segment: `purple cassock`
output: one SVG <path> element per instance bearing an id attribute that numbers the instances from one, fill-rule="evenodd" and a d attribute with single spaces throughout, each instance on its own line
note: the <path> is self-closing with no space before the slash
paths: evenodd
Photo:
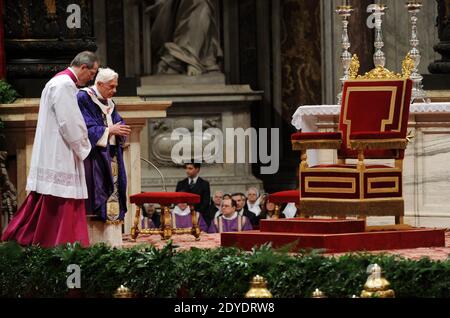
<path id="1" fill-rule="evenodd" d="M 175 228 L 192 228 L 192 216 L 189 208 L 183 211 L 176 206 L 172 212 L 172 227 Z M 199 212 L 196 212 L 197 220 L 199 226 L 201 231 L 207 233 L 208 231 L 208 227 L 204 219 Z"/>
<path id="2" fill-rule="evenodd" d="M 236 232 L 253 230 L 253 228 L 248 218 L 244 216 L 239 216 L 236 212 L 235 215 L 229 218 L 223 216 L 223 215 L 216 218 L 214 220 L 210 225 L 208 233 Z"/>
<path id="3" fill-rule="evenodd" d="M 103 220 L 108 221 L 123 220 L 127 211 L 126 202 L 126 192 L 127 184 L 126 173 L 123 158 L 123 150 L 122 145 L 124 142 L 124 137 L 116 136 L 116 145 L 112 145 L 108 142 L 105 147 L 96 146 L 104 134 L 107 125 L 104 114 L 98 105 L 94 103 L 92 99 L 86 91 L 80 90 L 77 96 L 79 106 L 88 130 L 88 136 L 92 146 L 92 150 L 84 162 L 88 192 L 88 198 L 86 202 L 86 209 L 89 214 L 95 214 Z M 117 189 L 117 195 L 119 206 L 119 214 L 112 219 L 108 216 L 107 205 L 108 200 Z M 115 107 L 111 114 L 113 124 L 124 122 Z M 113 175 L 111 166 L 114 156 L 117 160 L 118 173 L 116 179 Z"/>

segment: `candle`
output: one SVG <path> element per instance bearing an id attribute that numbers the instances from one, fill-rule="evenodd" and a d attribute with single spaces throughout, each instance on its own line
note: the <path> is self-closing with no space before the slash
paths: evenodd
<path id="1" fill-rule="evenodd" d="M 342 0 L 342 6 L 350 6 L 350 0 Z"/>

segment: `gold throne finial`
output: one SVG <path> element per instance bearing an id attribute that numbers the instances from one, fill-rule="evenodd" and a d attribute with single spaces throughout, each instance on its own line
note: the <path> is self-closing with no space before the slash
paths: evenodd
<path id="1" fill-rule="evenodd" d="M 351 79 L 355 79 L 357 78 L 360 66 L 360 63 L 357 55 L 355 53 L 352 57 L 351 63 L 349 69 L 349 78 Z"/>
<path id="2" fill-rule="evenodd" d="M 393 72 L 382 66 L 376 67 L 363 75 L 358 75 L 360 64 L 359 60 L 356 54 L 353 55 L 351 63 L 349 69 L 349 79 L 367 80 L 386 79 L 404 79 L 409 78 L 414 68 L 414 62 L 409 53 L 408 53 L 405 58 L 402 62 L 402 74 L 397 73 Z"/>

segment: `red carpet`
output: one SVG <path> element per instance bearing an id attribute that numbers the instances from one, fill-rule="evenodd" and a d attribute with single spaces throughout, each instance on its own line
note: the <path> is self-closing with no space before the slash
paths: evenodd
<path id="1" fill-rule="evenodd" d="M 416 228 L 379 231 L 366 231 L 363 221 L 359 220 L 290 219 L 286 220 L 266 220 L 261 223 L 261 229 L 256 231 L 221 233 L 221 246 L 234 246 L 249 250 L 255 246 L 271 242 L 273 247 L 277 248 L 293 243 L 292 251 L 297 251 L 303 249 L 325 249 L 327 253 L 337 253 L 353 251 L 366 251 L 400 249 L 424 247 L 445 247 L 445 229 L 437 229 Z"/>

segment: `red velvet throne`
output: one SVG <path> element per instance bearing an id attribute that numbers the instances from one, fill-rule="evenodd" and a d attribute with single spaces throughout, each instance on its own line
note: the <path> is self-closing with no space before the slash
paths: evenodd
<path id="1" fill-rule="evenodd" d="M 300 132 L 292 135 L 293 149 L 301 152 L 300 174 L 300 195 L 299 210 L 301 216 L 324 215 L 342 217 L 353 215 L 361 217 L 372 216 L 395 216 L 396 224 L 403 223 L 404 209 L 404 200 L 402 194 L 402 177 L 404 152 L 407 145 L 407 129 L 412 83 L 410 79 L 398 75 L 394 78 L 388 79 L 383 78 L 350 80 L 344 83 L 343 94 L 338 130 L 337 132 Z M 308 167 L 306 149 L 337 149 L 338 164 L 325 164 Z M 366 159 L 392 159 L 393 165 L 378 165 L 368 163 Z M 356 164 L 349 164 L 346 159 L 358 159 Z"/>

